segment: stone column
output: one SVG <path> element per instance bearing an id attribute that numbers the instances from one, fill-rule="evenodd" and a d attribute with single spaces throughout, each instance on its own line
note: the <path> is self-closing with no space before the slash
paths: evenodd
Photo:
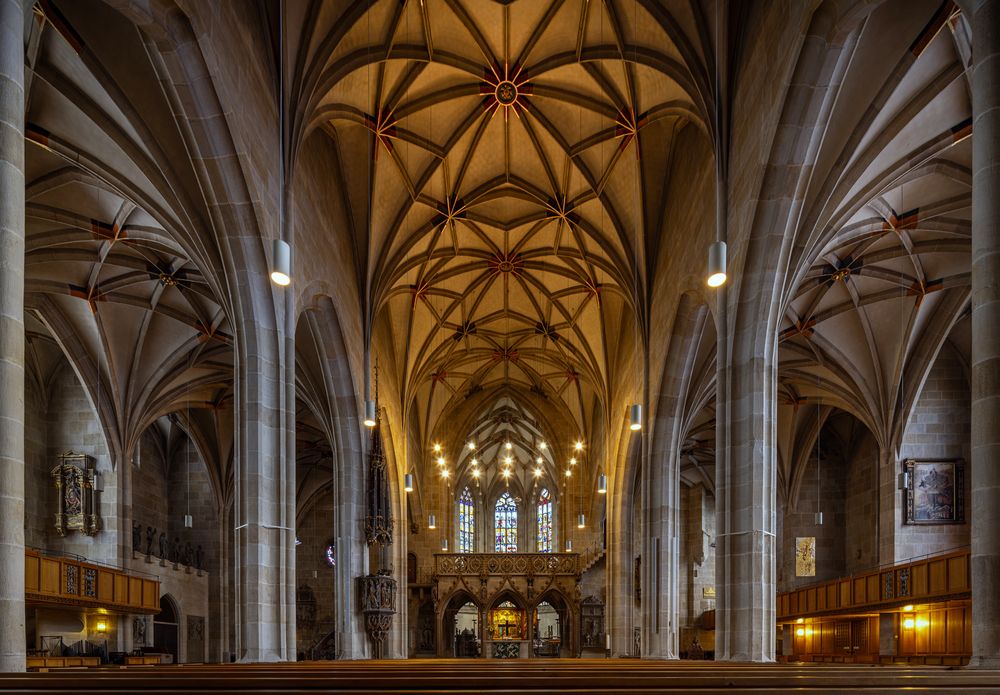
<path id="1" fill-rule="evenodd" d="M 973 122 L 972 283 L 972 440 L 971 444 L 972 522 L 971 562 L 973 615 L 972 638 L 972 665 L 1000 669 L 1000 464 L 1000 290 L 1000 164 L 997 159 L 1000 136 L 1000 1 L 980 0 L 967 3 L 973 31 L 973 59 L 972 82 Z"/>
<path id="2" fill-rule="evenodd" d="M 24 195 L 24 14 L 21 0 L 0 0 L 0 671 L 25 671 L 24 526 L 24 324 L 23 317 L 25 224 Z"/>
<path id="3" fill-rule="evenodd" d="M 245 313 L 253 317 L 237 330 L 239 347 L 236 369 L 236 476 L 235 528 L 233 546 L 237 659 L 249 663 L 294 660 L 296 655 L 295 634 L 295 579 L 294 348 L 294 338 L 287 321 L 292 314 L 289 293 L 282 297 L 270 287 L 260 253 L 261 239 L 249 236 L 243 240 L 242 258 L 249 259 L 238 272 L 247 292 L 240 295 Z M 273 301 L 277 311 L 268 312 L 268 302 Z M 249 311 L 249 303 L 256 300 L 255 312 Z"/>

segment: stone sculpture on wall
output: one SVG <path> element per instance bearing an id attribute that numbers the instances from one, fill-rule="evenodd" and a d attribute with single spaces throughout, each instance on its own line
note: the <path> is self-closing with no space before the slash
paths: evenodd
<path id="1" fill-rule="evenodd" d="M 143 617 L 135 617 L 132 624 L 133 636 L 133 647 L 141 647 L 146 645 L 146 619 Z"/>

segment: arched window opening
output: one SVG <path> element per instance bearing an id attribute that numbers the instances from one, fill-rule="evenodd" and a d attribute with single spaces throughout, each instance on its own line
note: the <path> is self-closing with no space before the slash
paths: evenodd
<path id="1" fill-rule="evenodd" d="M 537 552 L 549 553 L 553 551 L 553 506 L 550 493 L 547 488 L 543 488 L 539 494 L 537 510 Z"/>
<path id="2" fill-rule="evenodd" d="M 495 524 L 495 552 L 512 553 L 517 552 L 517 529 L 518 513 L 517 504 L 508 492 L 504 492 L 498 499 L 496 503 L 494 516 Z"/>
<path id="3" fill-rule="evenodd" d="M 458 552 L 463 553 L 469 553 L 474 552 L 475 534 L 475 507 L 471 492 L 467 486 L 461 494 L 458 501 Z"/>

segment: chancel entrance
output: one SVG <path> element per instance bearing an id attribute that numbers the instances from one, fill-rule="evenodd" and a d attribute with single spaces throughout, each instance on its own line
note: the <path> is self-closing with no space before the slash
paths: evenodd
<path id="1" fill-rule="evenodd" d="M 495 600 L 493 607 L 488 612 L 487 636 L 484 640 L 484 654 L 491 658 L 523 658 L 528 656 L 528 633 L 524 608 L 521 602 L 523 598 L 513 591 L 508 591 Z"/>
<path id="2" fill-rule="evenodd" d="M 443 554 L 435 555 L 434 591 L 439 635 L 438 656 L 473 656 L 466 652 L 475 640 L 476 655 L 488 658 L 529 658 L 579 655 L 579 557 L 576 553 L 523 553 Z M 468 626 L 474 611 L 476 622 Z"/>

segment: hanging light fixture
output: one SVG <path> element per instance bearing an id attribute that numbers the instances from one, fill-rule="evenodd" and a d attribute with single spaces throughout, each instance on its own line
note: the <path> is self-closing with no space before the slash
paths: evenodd
<path id="1" fill-rule="evenodd" d="M 290 284 L 291 278 L 291 249 L 289 244 L 285 241 L 281 239 L 274 239 L 272 247 L 272 267 L 270 275 L 272 282 L 280 286 L 286 286 Z"/>
<path id="2" fill-rule="evenodd" d="M 376 424 L 376 402 L 372 399 L 366 400 L 364 425 L 369 428 L 373 428 Z"/>
<path id="3" fill-rule="evenodd" d="M 573 548 L 573 543 L 571 539 L 567 539 L 565 543 L 565 548 L 566 552 L 571 552 Z"/>
<path id="4" fill-rule="evenodd" d="M 447 537 L 442 539 L 442 544 L 441 548 L 442 552 L 448 552 L 448 541 Z"/>
<path id="5" fill-rule="evenodd" d="M 630 408 L 630 430 L 635 431 L 641 430 L 642 426 L 642 408 L 641 404 L 632 404 Z"/>
<path id="6" fill-rule="evenodd" d="M 407 472 L 404 476 L 404 491 L 408 493 L 413 491 L 413 474 Z"/>
<path id="7" fill-rule="evenodd" d="M 607 490 L 607 479 L 606 475 L 602 473 L 598 478 L 598 487 L 597 492 L 601 494 L 606 494 Z"/>
<path id="8" fill-rule="evenodd" d="M 582 529 L 586 527 L 585 518 L 585 514 L 581 512 L 578 516 L 577 525 L 578 528 Z"/>
<path id="9" fill-rule="evenodd" d="M 428 529 L 436 529 L 436 519 L 434 514 L 429 514 L 428 519 Z"/>
<path id="10" fill-rule="evenodd" d="M 706 281 L 707 286 L 715 288 L 722 286 L 727 280 L 727 247 L 725 241 L 716 241 L 709 247 L 708 260 L 708 271 Z"/>

